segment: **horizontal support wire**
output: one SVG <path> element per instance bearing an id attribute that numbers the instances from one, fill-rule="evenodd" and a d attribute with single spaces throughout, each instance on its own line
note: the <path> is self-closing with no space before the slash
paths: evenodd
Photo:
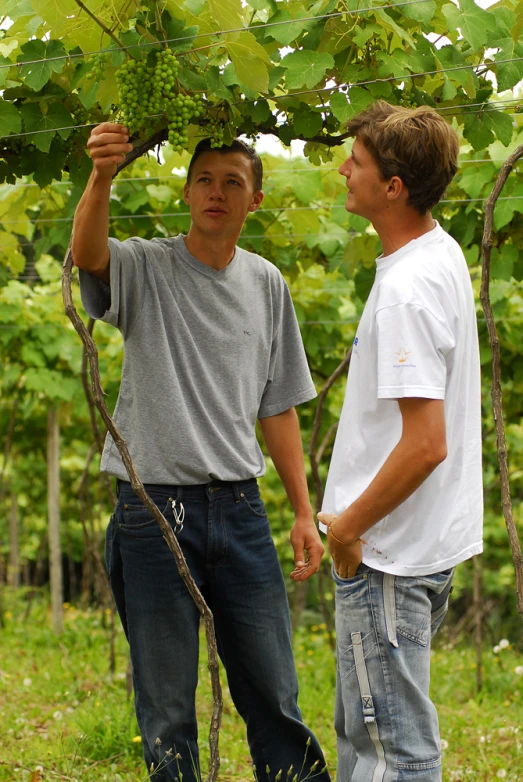
<path id="1" fill-rule="evenodd" d="M 112 215 L 108 217 L 110 221 L 122 220 L 151 219 L 186 217 L 190 217 L 190 212 L 181 212 L 179 213 L 163 213 L 128 215 Z M 321 209 L 326 209 L 321 205 L 312 205 L 310 206 L 302 206 L 261 208 L 256 210 L 257 213 L 272 213 L 277 212 L 281 213 L 293 211 L 307 211 Z M 33 220 L 29 220 L 29 224 L 52 223 L 65 223 L 74 221 L 72 216 L 67 218 L 36 218 Z M 484 202 L 487 198 L 481 198 L 460 199 L 443 199 L 437 204 L 468 203 Z M 23 222 L 27 216 L 14 220 L 1 220 L 2 224 L 17 224 Z M 523 199 L 523 195 L 516 195 L 497 198 L 498 201 Z M 334 204 L 330 210 L 346 208 L 341 204 Z"/>
<path id="2" fill-rule="evenodd" d="M 116 178 L 112 183 L 112 188 L 115 188 L 122 184 L 136 182 L 148 182 L 152 183 L 165 180 L 174 179 L 183 180 L 187 173 L 183 174 L 168 174 L 156 176 L 132 177 L 126 177 Z M 338 171 L 339 166 L 321 166 L 321 167 L 302 169 L 278 169 L 274 171 L 264 172 L 264 182 L 270 181 L 274 174 L 311 174 Z M 73 183 L 69 180 L 53 182 L 43 188 L 33 182 L 21 182 L 10 185 L 10 188 L 28 188 L 37 187 L 44 191 L 49 187 L 73 187 Z M 469 164 L 503 163 L 505 159 L 485 158 L 483 159 L 466 159 L 458 161 L 458 166 Z"/>
<path id="3" fill-rule="evenodd" d="M 127 51 L 131 49 L 157 46 L 162 47 L 166 43 L 182 43 L 188 40 L 192 40 L 262 29 L 325 19 L 338 18 L 345 16 L 356 16 L 362 13 L 369 13 L 373 11 L 396 8 L 404 6 L 417 5 L 431 0 L 405 0 L 401 2 L 373 6 L 366 8 L 308 17 L 263 23 L 243 27 L 198 34 L 194 36 L 187 36 L 176 38 L 143 42 L 119 47 L 112 47 L 84 53 L 69 54 L 48 58 L 44 58 L 0 65 L 0 70 L 8 68 L 35 64 L 60 60 L 86 57 L 122 51 Z M 188 52 L 180 52 L 185 55 Z"/>

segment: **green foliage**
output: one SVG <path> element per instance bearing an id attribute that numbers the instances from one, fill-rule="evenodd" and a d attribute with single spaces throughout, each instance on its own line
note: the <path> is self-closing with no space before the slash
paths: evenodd
<path id="1" fill-rule="evenodd" d="M 76 558 L 82 559 L 83 533 L 79 510 L 82 476 L 94 437 L 80 377 L 82 358 L 80 341 L 64 314 L 59 290 L 60 264 L 67 247 L 74 210 L 91 169 L 86 143 L 92 124 L 121 116 L 116 74 L 140 61 L 152 65 L 158 53 L 173 53 L 179 62 L 172 93 L 190 99 L 203 92 L 203 112 L 180 110 L 179 124 L 187 127 L 189 151 L 202 138 L 222 128 L 226 139 L 241 133 L 252 139 L 270 133 L 287 144 L 298 137 L 306 140 L 303 158 L 263 157 L 266 173 L 262 208 L 248 219 L 239 244 L 268 258 L 282 270 L 291 287 L 313 375 L 319 389 L 341 361 L 354 336 L 356 326 L 373 279 L 379 240 L 366 222 L 345 212 L 345 184 L 336 171 L 351 147 L 343 141 L 344 123 L 378 97 L 410 106 L 426 103 L 437 108 L 461 134 L 460 170 L 435 216 L 465 250 L 477 296 L 479 292 L 479 252 L 483 229 L 482 202 L 490 192 L 502 161 L 523 141 L 522 118 L 512 91 L 523 77 L 520 1 L 502 0 L 484 11 L 470 0 L 458 4 L 445 0 L 359 11 L 354 3 L 320 0 L 310 2 L 166 0 L 160 3 L 99 0 L 93 7 L 94 20 L 72 0 L 29 0 L 8 3 L 2 12 L 12 20 L 0 29 L 0 186 L 0 453 L 7 449 L 0 489 L 0 540 L 7 541 L 8 493 L 15 491 L 24 517 L 23 556 L 34 561 L 45 532 L 46 479 L 45 468 L 47 410 L 50 403 L 59 404 L 62 429 L 62 520 Z M 514 172 L 496 206 L 491 292 L 502 348 L 502 374 L 515 512 L 520 530 L 523 522 L 521 461 L 523 404 L 523 361 L 521 339 L 523 300 L 523 186 Z M 158 160 L 148 155 L 117 176 L 111 202 L 111 233 L 119 238 L 165 236 L 188 230 L 189 219 L 182 191 L 189 154 L 166 143 Z M 489 399 L 490 358 L 485 324 L 478 304 L 484 379 L 483 400 L 486 525 L 485 590 L 497 603 L 491 615 L 493 626 L 511 628 L 516 621 L 509 550 L 500 505 L 493 423 Z M 122 356 L 119 333 L 98 323 L 95 333 L 104 388 L 110 410 L 116 403 Z M 291 556 L 287 536 L 293 518 L 271 464 L 263 486 L 283 566 L 290 569 Z M 87 469 L 90 518 L 98 541 L 111 509 L 94 458 Z M 341 379 L 328 395 L 318 444 L 326 438 L 321 474 L 324 479 L 344 392 Z M 464 612 L 471 593 L 472 573 L 464 567 L 456 585 Z M 305 450 L 309 448 L 315 402 L 300 408 Z M 318 608 L 316 585 L 309 587 L 308 606 Z M 166 131 L 170 118 L 165 114 L 153 128 Z M 137 139 L 145 140 L 146 127 L 136 126 Z"/>

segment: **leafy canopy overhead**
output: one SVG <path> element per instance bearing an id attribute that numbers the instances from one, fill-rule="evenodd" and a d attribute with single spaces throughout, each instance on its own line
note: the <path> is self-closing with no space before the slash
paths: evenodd
<path id="1" fill-rule="evenodd" d="M 274 133 L 286 144 L 296 137 L 308 140 L 306 152 L 315 163 L 330 159 L 332 147 L 343 141 L 343 124 L 376 98 L 409 105 L 428 104 L 441 109 L 450 122 L 455 118 L 473 148 L 479 151 L 498 137 L 505 146 L 511 141 L 513 122 L 500 103 L 481 110 L 493 94 L 493 83 L 484 77 L 490 71 L 504 90 L 511 90 L 523 77 L 522 2 L 503 0 L 485 11 L 472 0 L 459 0 L 459 6 L 449 0 L 411 0 L 407 2 L 316 0 L 281 2 L 270 0 L 116 0 L 9 0 L 4 4 L 0 51 L 0 181 L 14 182 L 17 177 L 31 175 L 42 188 L 68 171 L 71 181 L 83 184 L 88 168 L 84 144 L 93 124 L 120 116 L 121 108 L 116 75 L 123 62 L 133 59 L 150 66 L 162 47 L 176 53 L 179 67 L 172 94 L 203 94 L 204 110 L 188 127 L 188 149 L 218 126 L 225 142 L 240 134 Z M 142 141 L 157 133 L 166 140 L 168 119 L 159 111 L 137 132 Z"/>

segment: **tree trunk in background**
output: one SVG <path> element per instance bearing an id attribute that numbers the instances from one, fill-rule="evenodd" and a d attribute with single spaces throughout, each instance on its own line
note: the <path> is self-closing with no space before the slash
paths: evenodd
<path id="1" fill-rule="evenodd" d="M 9 586 L 17 588 L 20 586 L 20 572 L 19 549 L 18 520 L 18 509 L 17 494 L 11 493 L 11 503 L 9 523 L 9 556 L 7 572 L 7 582 Z"/>
<path id="2" fill-rule="evenodd" d="M 54 633 L 61 634 L 63 627 L 63 587 L 60 530 L 60 508 L 59 503 L 60 493 L 59 456 L 59 428 L 56 407 L 50 406 L 48 413 L 48 526 L 49 550 L 50 580 L 51 602 Z"/>

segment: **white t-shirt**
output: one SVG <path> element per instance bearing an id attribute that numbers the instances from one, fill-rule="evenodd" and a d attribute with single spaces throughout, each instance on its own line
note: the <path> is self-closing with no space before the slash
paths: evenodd
<path id="1" fill-rule="evenodd" d="M 445 570 L 482 551 L 481 395 L 479 353 L 474 299 L 466 261 L 458 244 L 437 224 L 434 229 L 388 256 L 378 258 L 376 278 L 360 322 L 354 342 L 346 393 L 325 491 L 323 510 L 338 515 L 347 509 L 366 489 L 400 439 L 402 421 L 397 398 L 418 397 L 444 400 L 448 456 L 406 501 L 364 534 L 363 563 L 382 571 L 403 576 L 424 575 Z"/>

